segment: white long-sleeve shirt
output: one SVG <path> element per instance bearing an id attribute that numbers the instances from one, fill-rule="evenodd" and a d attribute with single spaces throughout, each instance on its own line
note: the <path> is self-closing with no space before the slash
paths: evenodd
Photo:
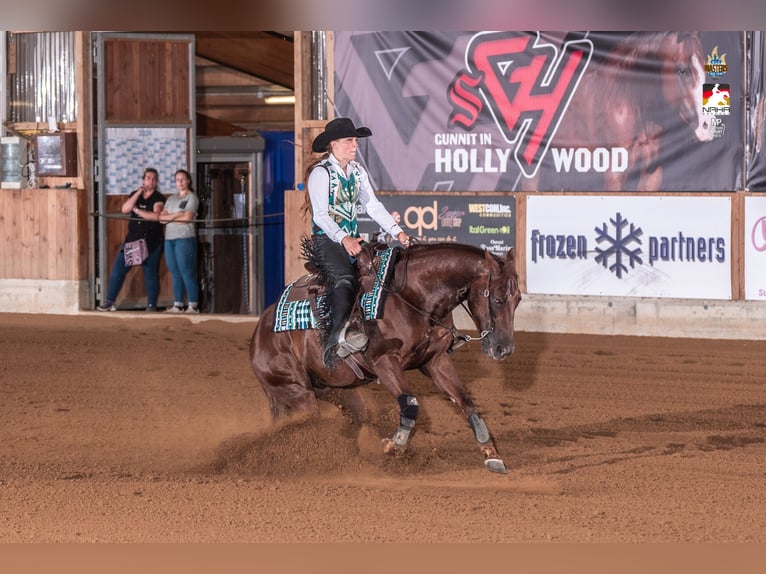
<path id="1" fill-rule="evenodd" d="M 339 226 L 329 214 L 329 206 L 330 180 L 329 175 L 323 167 L 318 166 L 310 172 L 308 179 L 308 190 L 311 203 L 314 223 L 334 242 L 340 243 L 349 234 Z M 403 231 L 385 207 L 376 197 L 369 181 L 369 177 L 365 169 L 355 162 L 349 162 L 344 172 L 336 158 L 330 153 L 329 158 L 332 168 L 345 177 L 349 177 L 355 167 L 361 175 L 358 203 L 387 233 L 394 237 Z"/>

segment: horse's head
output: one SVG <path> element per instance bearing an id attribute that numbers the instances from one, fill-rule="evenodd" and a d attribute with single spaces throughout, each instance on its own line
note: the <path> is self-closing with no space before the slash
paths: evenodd
<path id="1" fill-rule="evenodd" d="M 518 274 L 516 270 L 514 249 L 510 249 L 504 259 L 485 251 L 485 272 L 473 283 L 467 299 L 467 303 L 473 319 L 482 336 L 482 351 L 491 358 L 499 360 L 511 355 L 515 351 L 514 328 L 515 311 L 521 300 Z"/>
<path id="2" fill-rule="evenodd" d="M 704 56 L 700 39 L 696 33 L 685 34 L 681 33 L 671 33 L 663 38 L 660 48 L 660 55 L 663 61 L 662 70 L 664 100 L 670 109 L 676 109 L 682 120 L 692 129 L 697 140 L 704 142 L 712 140 L 714 133 L 711 117 L 703 114 L 701 93 L 705 77 L 704 68 Z"/>

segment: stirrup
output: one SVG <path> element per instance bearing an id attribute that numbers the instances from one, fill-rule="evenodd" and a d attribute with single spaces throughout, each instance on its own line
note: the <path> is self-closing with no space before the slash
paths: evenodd
<path id="1" fill-rule="evenodd" d="M 337 355 L 341 358 L 344 358 L 353 353 L 363 351 L 366 347 L 368 343 L 368 338 L 364 332 L 353 330 L 347 334 L 348 325 L 344 326 L 344 327 L 339 335 L 339 340 L 336 351 Z"/>

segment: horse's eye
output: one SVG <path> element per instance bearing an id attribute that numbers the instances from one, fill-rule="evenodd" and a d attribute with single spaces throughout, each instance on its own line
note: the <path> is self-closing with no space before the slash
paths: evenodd
<path id="1" fill-rule="evenodd" d="M 496 305 L 502 305 L 503 301 L 502 299 L 495 297 L 493 297 L 493 303 Z"/>

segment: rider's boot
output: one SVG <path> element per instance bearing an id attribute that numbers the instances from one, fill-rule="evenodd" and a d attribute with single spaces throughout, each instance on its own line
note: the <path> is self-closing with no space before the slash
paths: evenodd
<path id="1" fill-rule="evenodd" d="M 356 297 L 356 291 L 350 284 L 343 282 L 335 285 L 333 296 L 333 306 L 331 311 L 332 321 L 332 329 L 326 340 L 323 355 L 323 360 L 326 365 L 330 365 L 333 348 L 341 359 L 353 353 L 364 350 L 368 342 L 367 336 L 348 322 Z"/>

